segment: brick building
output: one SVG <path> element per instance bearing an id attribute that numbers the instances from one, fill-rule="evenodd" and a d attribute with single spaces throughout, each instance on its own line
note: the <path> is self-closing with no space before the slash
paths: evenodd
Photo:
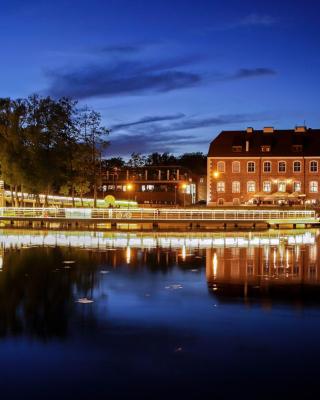
<path id="1" fill-rule="evenodd" d="M 291 130 L 276 130 L 270 127 L 259 130 L 248 128 L 244 131 L 222 131 L 210 144 L 207 162 L 207 202 L 208 206 L 225 205 L 256 204 L 303 203 L 318 203 L 320 199 L 320 179 L 319 175 L 320 161 L 320 129 L 307 129 L 304 125 Z"/>

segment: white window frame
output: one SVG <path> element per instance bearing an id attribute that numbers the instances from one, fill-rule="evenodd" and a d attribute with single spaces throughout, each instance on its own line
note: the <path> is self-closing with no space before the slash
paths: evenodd
<path id="1" fill-rule="evenodd" d="M 217 164 L 217 172 L 221 173 L 225 173 L 225 162 L 223 161 L 218 161 Z"/>
<path id="2" fill-rule="evenodd" d="M 302 187 L 301 185 L 301 181 L 294 181 L 293 184 L 293 191 L 296 192 L 301 192 Z M 300 190 L 296 190 L 296 184 L 298 184 L 300 188 L 298 189 Z"/>
<path id="3" fill-rule="evenodd" d="M 301 161 L 297 160 L 296 160 L 294 161 L 293 162 L 293 172 L 296 173 L 301 173 L 301 163 L 302 165 Z M 299 163 L 299 169 L 297 172 L 295 169 L 295 164 L 298 163 Z"/>
<path id="4" fill-rule="evenodd" d="M 241 189 L 240 190 L 241 186 L 240 181 L 233 181 L 232 184 L 232 193 L 240 193 Z"/>
<path id="5" fill-rule="evenodd" d="M 313 173 L 317 173 L 318 171 L 318 161 L 316 160 L 310 160 L 309 165 L 309 172 Z M 316 169 L 314 170 L 312 170 L 312 163 L 315 163 Z"/>
<path id="6" fill-rule="evenodd" d="M 247 193 L 255 193 L 256 189 L 256 182 L 254 181 L 248 181 L 247 184 Z M 251 185 L 253 185 L 253 190 L 249 190 Z"/>
<path id="7" fill-rule="evenodd" d="M 256 171 L 256 165 L 255 161 L 248 161 L 247 164 L 247 173 L 255 173 Z M 253 164 L 253 171 L 249 171 L 249 164 Z"/>
<path id="8" fill-rule="evenodd" d="M 263 192 L 268 193 L 270 193 L 272 190 L 272 182 L 270 181 L 263 181 Z M 270 189 L 271 190 L 265 190 L 265 185 L 268 184 Z"/>
<path id="9" fill-rule="evenodd" d="M 232 173 L 240 173 L 241 169 L 241 165 L 240 161 L 233 161 L 232 164 Z M 238 167 L 238 170 L 236 170 L 235 165 L 239 166 Z"/>
<path id="10" fill-rule="evenodd" d="M 287 185 L 286 181 L 279 181 L 278 184 L 278 191 L 282 193 L 286 192 L 287 186 Z M 285 190 L 281 190 L 281 185 L 284 189 Z"/>
<path id="11" fill-rule="evenodd" d="M 272 162 L 267 160 L 263 162 L 263 172 L 266 173 L 271 173 L 272 169 Z M 266 163 L 270 164 L 270 171 L 266 171 L 265 168 Z"/>
<path id="12" fill-rule="evenodd" d="M 318 193 L 319 188 L 318 181 L 310 181 L 309 184 L 309 192 L 312 193 Z"/>
<path id="13" fill-rule="evenodd" d="M 287 162 L 283 160 L 279 160 L 281 161 L 278 161 L 278 173 L 286 173 L 287 168 L 286 163 Z M 280 171 L 280 164 L 284 163 L 282 164 L 284 164 L 284 171 Z"/>
<path id="14" fill-rule="evenodd" d="M 218 181 L 217 184 L 217 192 L 220 193 L 224 193 L 225 191 L 225 182 L 223 181 Z M 221 189 L 220 187 L 221 185 Z"/>

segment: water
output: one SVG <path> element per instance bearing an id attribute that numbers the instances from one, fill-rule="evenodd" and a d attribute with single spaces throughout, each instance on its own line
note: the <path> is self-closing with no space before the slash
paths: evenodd
<path id="1" fill-rule="evenodd" d="M 319 233 L 315 231 L 298 231 L 260 233 L 190 234 L 132 234 L 40 232 L 7 230 L 0 232 L 1 253 L 0 267 L 0 391 L 2 398 L 58 399 L 177 398 L 228 398 L 262 399 L 290 397 L 316 398 L 318 391 L 320 344 L 320 290 Z"/>

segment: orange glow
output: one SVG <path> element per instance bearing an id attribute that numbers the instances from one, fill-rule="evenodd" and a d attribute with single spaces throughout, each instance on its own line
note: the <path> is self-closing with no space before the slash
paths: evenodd
<path id="1" fill-rule="evenodd" d="M 219 172 L 218 171 L 214 171 L 213 173 L 213 177 L 216 178 L 220 177 L 219 176 Z"/>
<path id="2" fill-rule="evenodd" d="M 130 191 L 133 189 L 133 185 L 130 183 L 129 182 L 126 186 L 126 188 L 129 192 Z"/>

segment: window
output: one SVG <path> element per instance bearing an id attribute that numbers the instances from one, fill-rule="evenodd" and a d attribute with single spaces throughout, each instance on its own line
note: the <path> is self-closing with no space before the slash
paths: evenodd
<path id="1" fill-rule="evenodd" d="M 255 182 L 253 181 L 248 181 L 247 184 L 247 192 L 255 192 Z"/>
<path id="2" fill-rule="evenodd" d="M 255 172 L 255 162 L 249 161 L 247 164 L 247 172 L 251 173 Z"/>
<path id="3" fill-rule="evenodd" d="M 219 198 L 218 201 L 218 205 L 223 205 L 224 203 L 224 199 L 223 198 Z"/>
<path id="4" fill-rule="evenodd" d="M 263 164 L 263 170 L 266 174 L 267 173 L 271 172 L 271 162 L 269 161 L 265 161 Z"/>
<path id="5" fill-rule="evenodd" d="M 303 146 L 301 145 L 292 145 L 292 151 L 295 152 L 302 152 Z"/>
<path id="6" fill-rule="evenodd" d="M 310 181 L 309 188 L 310 193 L 318 193 L 318 182 L 316 181 Z"/>
<path id="7" fill-rule="evenodd" d="M 262 146 L 261 147 L 261 152 L 270 152 L 271 150 L 271 146 L 269 145 L 264 145 Z"/>
<path id="8" fill-rule="evenodd" d="M 301 182 L 299 181 L 295 181 L 293 185 L 293 191 L 296 192 L 301 192 Z"/>
<path id="9" fill-rule="evenodd" d="M 235 173 L 239 173 L 240 171 L 240 162 L 238 161 L 233 161 L 232 164 L 232 172 Z"/>
<path id="10" fill-rule="evenodd" d="M 278 191 L 281 192 L 286 192 L 286 182 L 284 181 L 280 181 L 278 184 Z"/>
<path id="11" fill-rule="evenodd" d="M 225 163 L 223 161 L 219 161 L 217 164 L 217 171 L 221 173 L 224 173 L 225 171 Z"/>
<path id="12" fill-rule="evenodd" d="M 286 172 L 286 162 L 284 161 L 279 161 L 278 164 L 278 172 Z"/>
<path id="13" fill-rule="evenodd" d="M 217 182 L 217 192 L 225 192 L 225 183 L 224 181 L 221 181 Z"/>
<path id="14" fill-rule="evenodd" d="M 239 198 L 233 198 L 233 205 L 240 205 L 240 201 Z"/>
<path id="15" fill-rule="evenodd" d="M 266 192 L 271 192 L 271 181 L 264 181 L 263 184 L 263 191 Z"/>
<path id="16" fill-rule="evenodd" d="M 318 172 L 318 162 L 316 161 L 311 161 L 310 164 L 310 172 Z"/>
<path id="17" fill-rule="evenodd" d="M 242 150 L 242 146 L 232 146 L 232 151 L 235 152 L 241 152 Z"/>
<path id="18" fill-rule="evenodd" d="M 232 184 L 232 193 L 240 193 L 240 182 L 238 181 L 233 181 Z"/>
<path id="19" fill-rule="evenodd" d="M 293 172 L 301 172 L 301 162 L 299 161 L 294 161 L 293 164 Z"/>

